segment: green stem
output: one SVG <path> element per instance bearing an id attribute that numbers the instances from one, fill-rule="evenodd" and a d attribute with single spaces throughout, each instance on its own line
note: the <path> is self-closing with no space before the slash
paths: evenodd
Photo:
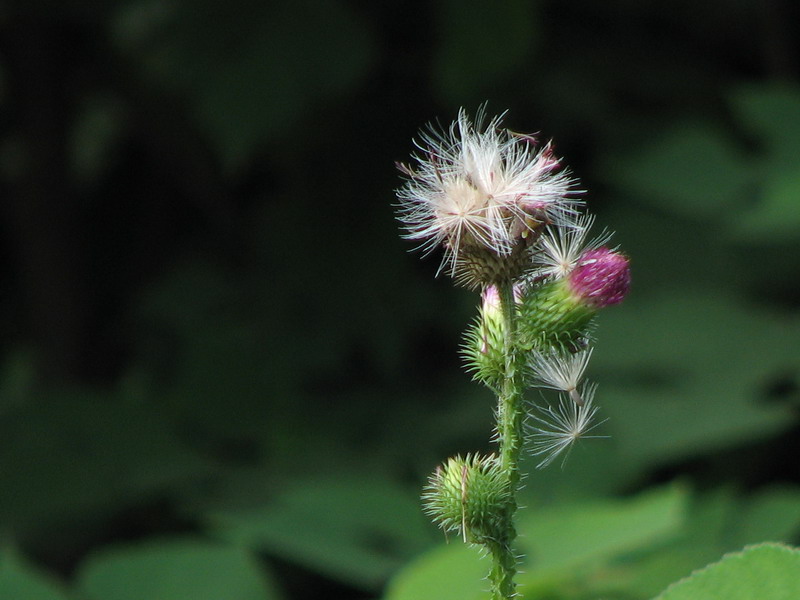
<path id="1" fill-rule="evenodd" d="M 504 325 L 504 345 L 505 371 L 498 401 L 498 425 L 501 465 L 508 474 L 515 491 L 519 480 L 519 459 L 522 443 L 522 390 L 521 371 L 517 349 L 516 338 L 517 308 L 513 292 L 513 286 L 510 282 L 501 286 L 499 291 Z"/>
<path id="2" fill-rule="evenodd" d="M 513 580 L 516 572 L 516 559 L 511 546 L 517 536 L 513 521 L 514 515 L 517 509 L 516 494 L 520 481 L 519 464 L 522 442 L 522 425 L 523 419 L 522 392 L 523 386 L 519 352 L 517 350 L 517 309 L 513 291 L 513 285 L 510 281 L 499 286 L 499 292 L 504 324 L 504 342 L 505 372 L 498 399 L 497 426 L 501 467 L 507 475 L 511 493 L 503 514 L 504 534 L 495 543 L 488 545 L 493 558 L 493 566 L 490 574 L 493 600 L 509 600 L 515 596 L 515 584 Z"/>

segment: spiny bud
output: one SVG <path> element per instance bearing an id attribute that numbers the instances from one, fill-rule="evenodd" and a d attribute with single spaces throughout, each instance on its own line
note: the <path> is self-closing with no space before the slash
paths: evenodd
<path id="1" fill-rule="evenodd" d="M 590 324 L 598 309 L 622 301 L 630 287 L 630 274 L 628 258 L 619 253 L 603 247 L 584 251 L 574 269 L 565 278 L 551 280 L 538 287 L 533 287 L 524 294 L 520 309 L 520 328 L 524 346 L 528 348 L 542 348 L 553 347 L 574 350 L 580 347 L 582 339 L 586 337 Z"/>
<path id="2" fill-rule="evenodd" d="M 582 339 L 587 335 L 590 324 L 597 311 L 594 306 L 584 303 L 572 292 L 566 279 L 556 279 L 529 290 L 524 296 L 520 308 L 519 328 L 521 345 L 526 350 L 534 349 L 561 348 L 569 350 L 579 347 Z"/>
<path id="3" fill-rule="evenodd" d="M 495 455 L 481 456 L 476 454 L 463 457 L 454 457 L 438 468 L 431 476 L 423 494 L 424 510 L 440 528 L 446 532 L 454 532 L 462 536 L 465 542 L 482 543 L 501 536 L 503 529 L 503 515 L 511 494 L 509 483 Z"/>
<path id="4" fill-rule="evenodd" d="M 504 324 L 499 293 L 495 286 L 489 286 L 483 290 L 480 315 L 467 331 L 462 350 L 469 371 L 473 372 L 474 378 L 480 381 L 492 389 L 496 389 L 504 375 L 505 364 L 504 335 Z M 517 303 L 520 299 L 522 289 L 518 286 L 514 286 L 514 295 Z"/>

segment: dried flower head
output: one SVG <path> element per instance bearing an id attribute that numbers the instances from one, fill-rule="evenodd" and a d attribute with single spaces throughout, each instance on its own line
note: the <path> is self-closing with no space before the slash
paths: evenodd
<path id="1" fill-rule="evenodd" d="M 575 221 L 579 202 L 573 180 L 554 155 L 550 143 L 537 150 L 534 137 L 512 133 L 500 127 L 502 116 L 492 118 L 484 128 L 482 110 L 474 124 L 462 109 L 456 122 L 445 133 L 430 127 L 416 144 L 421 152 L 414 165 L 399 165 L 407 179 L 406 183 L 397 193 L 399 218 L 407 231 L 405 237 L 419 242 L 422 249 L 429 251 L 440 245 L 445 249 L 441 268 L 469 286 L 487 285 L 515 277 L 520 270 L 514 263 L 529 259 L 525 250 L 546 224 L 566 225 Z"/>

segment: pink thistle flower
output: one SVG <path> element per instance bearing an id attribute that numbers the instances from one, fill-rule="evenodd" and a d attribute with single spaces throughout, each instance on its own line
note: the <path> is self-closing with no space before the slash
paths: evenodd
<path id="1" fill-rule="evenodd" d="M 621 302 L 629 291 L 631 278 L 629 260 L 625 255 L 605 247 L 601 247 L 585 251 L 574 268 L 569 274 L 568 280 L 571 291 L 585 303 L 596 308 L 600 308 Z"/>

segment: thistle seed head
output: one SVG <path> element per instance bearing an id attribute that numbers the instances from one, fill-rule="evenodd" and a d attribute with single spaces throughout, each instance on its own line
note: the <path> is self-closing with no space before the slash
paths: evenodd
<path id="1" fill-rule="evenodd" d="M 548 223 L 563 227 L 575 220 L 580 203 L 574 181 L 555 156 L 550 144 L 537 149 L 533 136 L 516 134 L 501 128 L 502 115 L 491 119 L 484 127 L 482 110 L 473 124 L 463 109 L 446 133 L 432 127 L 422 135 L 417 145 L 421 153 L 414 156 L 415 164 L 399 166 L 408 181 L 398 191 L 398 217 L 406 231 L 405 237 L 418 242 L 425 252 L 442 245 L 445 254 L 439 271 L 444 270 L 468 287 L 479 287 L 517 279 L 530 263 L 529 247 Z"/>
<path id="2" fill-rule="evenodd" d="M 567 396 L 560 395 L 558 407 L 537 408 L 539 414 L 534 414 L 532 418 L 534 424 L 530 427 L 529 436 L 533 441 L 531 445 L 531 451 L 534 456 L 541 456 L 542 460 L 538 463 L 537 468 L 543 468 L 549 465 L 557 458 L 563 454 L 565 460 L 574 443 L 579 439 L 604 436 L 590 436 L 586 434 L 602 423 L 593 423 L 598 408 L 593 403 L 596 386 L 592 384 L 587 384 L 581 389 L 582 404 L 577 403 Z"/>

